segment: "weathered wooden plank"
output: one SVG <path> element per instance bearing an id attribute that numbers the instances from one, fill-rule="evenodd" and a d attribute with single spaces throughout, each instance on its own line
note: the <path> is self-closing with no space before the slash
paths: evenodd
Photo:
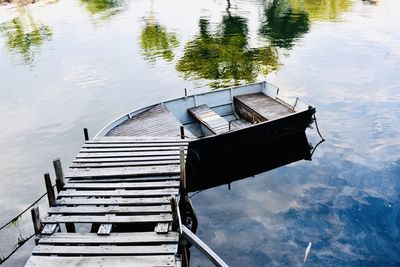
<path id="1" fill-rule="evenodd" d="M 65 189 L 141 189 L 162 188 L 179 187 L 179 182 L 177 181 L 155 181 L 153 182 L 131 182 L 109 183 L 78 183 L 70 182 L 64 186 Z"/>
<path id="2" fill-rule="evenodd" d="M 90 178 L 82 177 L 74 177 L 69 179 L 70 184 L 71 183 L 111 183 L 132 182 L 149 182 L 162 181 L 166 181 L 179 180 L 179 176 L 149 176 L 145 177 L 138 177 L 130 178 L 128 177 L 124 178 L 112 177 L 98 178 L 94 178 L 88 177 Z"/>
<path id="3" fill-rule="evenodd" d="M 141 214 L 158 213 L 162 213 L 171 212 L 171 205 L 142 206 L 134 206 L 130 207 L 124 206 L 113 206 L 103 207 L 89 206 L 85 206 L 65 207 L 62 206 L 58 207 L 52 207 L 48 209 L 48 214 L 81 214 L 85 215 L 94 214 L 105 214 L 109 213 L 116 214 Z"/>
<path id="4" fill-rule="evenodd" d="M 87 246 L 75 246 L 71 245 L 67 246 L 57 245 L 58 246 L 46 245 L 39 245 L 34 248 L 32 254 L 35 255 L 54 255 L 69 256 L 88 255 L 92 256 L 96 255 L 101 256 L 116 255 L 114 256 L 129 255 L 160 255 L 173 254 L 177 252 L 177 244 L 164 244 L 160 245 L 136 246 L 121 246 L 109 245 Z"/>
<path id="5" fill-rule="evenodd" d="M 98 232 L 97 230 L 97 235 L 109 235 L 111 232 L 112 228 L 112 224 L 101 224 L 99 227 Z"/>
<path id="6" fill-rule="evenodd" d="M 170 197 L 146 198 L 72 198 L 64 197 L 66 198 L 56 199 L 56 206 L 75 205 L 122 205 L 120 206 L 127 205 L 148 205 L 165 204 L 170 202 Z"/>
<path id="7" fill-rule="evenodd" d="M 168 222 L 172 221 L 172 214 L 160 214 L 158 215 L 140 215 L 136 216 L 134 215 L 126 216 L 104 215 L 99 216 L 93 215 L 86 216 L 78 215 L 79 216 L 73 215 L 52 215 L 47 217 L 43 219 L 43 223 L 149 223 L 164 222 Z"/>
<path id="8" fill-rule="evenodd" d="M 86 148 L 128 148 L 147 147 L 151 147 L 155 148 L 164 147 L 185 146 L 187 146 L 188 142 L 160 143 L 140 143 L 142 142 L 134 143 L 100 143 L 96 142 L 94 143 L 86 143 L 81 147 Z"/>
<path id="9" fill-rule="evenodd" d="M 179 146 L 175 146 L 171 147 L 146 147 L 126 148 L 82 148 L 79 153 L 89 153 L 108 152 L 149 152 L 170 151 L 174 151 L 179 150 Z"/>
<path id="10" fill-rule="evenodd" d="M 91 140 L 94 141 L 135 141 L 148 142 L 146 141 L 153 142 L 163 142 L 178 141 L 182 140 L 178 137 L 171 137 L 165 136 L 161 137 L 157 136 L 104 136 L 100 137 L 95 137 Z"/>
<path id="11" fill-rule="evenodd" d="M 142 156 L 128 157 L 120 156 L 116 157 L 115 154 L 113 157 L 109 157 L 109 155 L 105 154 L 104 153 L 102 157 L 97 156 L 93 158 L 91 154 L 84 155 L 82 158 L 79 154 L 77 157 L 73 162 L 76 163 L 92 163 L 113 162 L 131 162 L 152 161 L 162 161 L 175 160 L 179 160 L 179 157 L 176 152 L 174 155 L 168 155 L 166 156 L 162 155 L 146 156 Z"/>
<path id="12" fill-rule="evenodd" d="M 179 165 L 168 165 L 164 166 L 158 166 L 136 167 L 128 167 L 110 168 L 100 169 L 102 168 L 90 169 L 69 169 L 65 176 L 66 178 L 75 177 L 108 177 L 113 176 L 122 177 L 129 176 L 133 177 L 137 176 L 154 175 L 175 175 L 179 174 L 179 169 L 180 171 Z"/>
<path id="13" fill-rule="evenodd" d="M 138 167 L 153 166 L 174 165 L 179 164 L 179 160 L 163 160 L 161 161 L 141 161 L 119 162 L 107 162 L 85 163 L 87 162 L 81 163 L 75 163 L 71 164 L 70 168 L 104 168 L 125 167 Z"/>
<path id="14" fill-rule="evenodd" d="M 42 235 L 51 235 L 57 230 L 58 226 L 58 224 L 46 224 L 43 228 L 41 232 Z"/>
<path id="15" fill-rule="evenodd" d="M 188 141 L 184 139 L 180 139 L 178 136 L 178 138 L 162 139 L 136 139 L 132 138 L 130 139 L 126 138 L 124 139 L 120 138 L 116 138 L 110 139 L 111 138 L 101 139 L 95 139 L 88 141 L 85 142 L 85 144 L 151 144 L 155 146 L 159 145 L 160 144 L 174 144 L 178 143 L 183 144 L 188 143 Z"/>
<path id="16" fill-rule="evenodd" d="M 80 191 L 76 190 L 71 190 L 61 191 L 59 194 L 60 197 L 81 197 L 85 196 L 90 197 L 102 197 L 106 196 L 113 197 L 131 197 L 154 196 L 162 196 L 177 195 L 180 191 L 177 189 L 154 189 L 152 190 L 101 190 L 103 191 L 97 190 L 84 190 Z"/>
<path id="17" fill-rule="evenodd" d="M 76 267 L 80 266 L 91 267 L 115 267 L 119 266 L 130 267 L 155 267 L 153 266 L 162 267 L 171 267 L 175 266 L 175 257 L 170 255 L 156 256 L 158 255 L 153 255 L 149 256 L 122 256 L 118 257 L 112 256 L 106 257 L 102 256 L 96 257 L 59 257 L 37 256 L 32 256 L 28 261 L 24 267 L 54 267 L 69 266 Z"/>
<path id="18" fill-rule="evenodd" d="M 169 233 L 169 223 L 158 223 L 155 228 L 155 232 L 158 234 L 165 234 Z M 172 219 L 172 214 L 171 217 Z"/>
<path id="19" fill-rule="evenodd" d="M 150 244 L 173 243 L 177 243 L 179 240 L 179 234 L 176 232 L 170 232 L 166 234 L 162 235 L 158 234 L 155 232 L 132 232 L 128 233 L 110 233 L 110 235 L 104 236 L 100 236 L 95 233 L 55 233 L 50 236 L 44 236 L 39 240 L 39 244 L 100 244 L 143 244 Z"/>

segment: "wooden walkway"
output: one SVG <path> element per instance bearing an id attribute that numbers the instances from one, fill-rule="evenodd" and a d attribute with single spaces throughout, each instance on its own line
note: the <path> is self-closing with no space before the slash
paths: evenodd
<path id="1" fill-rule="evenodd" d="M 137 138 L 119 136 L 98 138 L 85 143 L 65 175 L 65 183 L 49 209 L 48 214 L 41 222 L 43 227 L 32 254 L 26 266 L 149 266 L 179 266 L 180 262 L 177 258 L 179 233 L 172 230 L 173 215 L 170 200 L 178 197 L 180 184 L 180 147 L 187 148 L 187 142 L 176 138 L 165 138 L 161 140 L 147 137 Z"/>

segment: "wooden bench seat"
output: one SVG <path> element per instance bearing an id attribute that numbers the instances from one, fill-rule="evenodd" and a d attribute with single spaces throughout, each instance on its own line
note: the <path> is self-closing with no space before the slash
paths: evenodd
<path id="1" fill-rule="evenodd" d="M 229 131 L 229 122 L 225 119 L 212 110 L 206 105 L 200 105 L 200 106 L 188 109 L 188 112 L 193 116 L 201 123 L 203 132 L 206 135 L 212 135 L 224 133 Z"/>
<path id="2" fill-rule="evenodd" d="M 234 97 L 234 104 L 236 113 L 241 117 L 245 119 L 251 123 L 257 123 L 265 121 L 273 120 L 278 118 L 289 114 L 294 113 L 294 110 L 270 97 L 261 93 L 255 93 L 253 94 L 240 95 Z"/>

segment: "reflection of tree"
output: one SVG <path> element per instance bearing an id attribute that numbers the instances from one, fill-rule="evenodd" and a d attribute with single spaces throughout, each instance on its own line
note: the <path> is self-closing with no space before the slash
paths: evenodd
<path id="1" fill-rule="evenodd" d="M 299 12 L 306 12 L 308 15 L 311 21 L 317 20 L 321 21 L 332 20 L 338 20 L 341 14 L 346 11 L 350 10 L 352 4 L 352 0 L 287 0 L 290 5 L 294 11 Z"/>
<path id="2" fill-rule="evenodd" d="M 210 34 L 209 23 L 206 19 L 201 19 L 199 24 L 200 32 L 195 38 L 186 45 L 184 54 L 177 64 L 176 69 L 184 74 L 185 78 L 206 79 L 215 81 L 209 85 L 215 88 L 239 84 L 243 82 L 253 82 L 259 73 L 266 74 L 278 68 L 278 57 L 277 52 L 273 47 L 253 48 L 248 48 L 248 34 L 247 21 L 239 16 L 233 16 L 229 15 L 224 16 L 218 32 Z"/>
<path id="3" fill-rule="evenodd" d="M 124 0 L 81 0 L 85 5 L 87 9 L 92 15 L 99 14 L 100 14 L 102 18 L 107 18 L 119 12 L 126 5 L 126 1 Z"/>
<path id="4" fill-rule="evenodd" d="M 51 39 L 52 33 L 49 27 L 42 24 L 36 23 L 30 14 L 22 13 L 20 16 L 13 19 L 9 22 L 4 23 L 0 25 L 0 29 L 5 35 L 7 39 L 7 45 L 9 49 L 18 52 L 21 56 L 24 61 L 29 63 L 33 61 L 35 53 L 43 42 Z"/>
<path id="5" fill-rule="evenodd" d="M 151 6 L 149 14 L 146 20 L 146 24 L 141 34 L 141 49 L 142 47 L 144 58 L 151 62 L 155 62 L 158 58 L 162 58 L 169 62 L 173 60 L 174 56 L 173 49 L 179 46 L 179 42 L 175 34 L 171 32 L 167 32 L 166 28 L 161 25 L 157 22 L 155 18 L 155 14 L 153 10 L 153 1 L 151 1 Z"/>
<path id="6" fill-rule="evenodd" d="M 145 58 L 150 61 L 154 61 L 158 58 L 162 58 L 168 61 L 172 61 L 174 57 L 173 49 L 178 46 L 179 42 L 175 34 L 166 31 L 165 27 L 162 26 L 154 22 L 148 21 L 141 34 L 141 45 Z"/>
<path id="7" fill-rule="evenodd" d="M 263 24 L 260 29 L 260 33 L 268 38 L 273 45 L 284 48 L 291 48 L 293 45 L 295 40 L 301 37 L 304 33 L 308 32 L 309 28 L 309 22 L 308 15 L 301 11 L 296 11 L 292 9 L 292 8 L 286 0 L 275 0 L 266 6 L 265 11 L 266 20 Z"/>

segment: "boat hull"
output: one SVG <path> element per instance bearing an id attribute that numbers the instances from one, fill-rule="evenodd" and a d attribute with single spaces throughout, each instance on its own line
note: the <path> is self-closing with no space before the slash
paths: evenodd
<path id="1" fill-rule="evenodd" d="M 189 192 L 206 189 L 238 180 L 285 165 L 302 159 L 311 160 L 311 147 L 307 140 L 305 132 L 306 128 L 310 126 L 313 121 L 313 116 L 315 112 L 315 107 L 310 109 L 285 117 L 276 120 L 264 122 L 250 127 L 228 133 L 200 139 L 189 142 L 186 164 L 186 172 L 187 178 L 186 185 Z"/>

